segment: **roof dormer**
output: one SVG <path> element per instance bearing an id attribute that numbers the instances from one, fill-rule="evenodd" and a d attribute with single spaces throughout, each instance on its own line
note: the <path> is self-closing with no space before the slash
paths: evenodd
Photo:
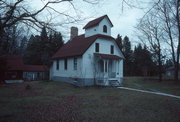
<path id="1" fill-rule="evenodd" d="M 107 15 L 103 15 L 105 16 L 100 17 L 89 22 L 85 25 L 83 29 L 85 29 L 85 37 L 93 36 L 94 35 L 99 34 L 111 36 L 111 29 L 113 26 L 113 25 L 108 16 Z"/>

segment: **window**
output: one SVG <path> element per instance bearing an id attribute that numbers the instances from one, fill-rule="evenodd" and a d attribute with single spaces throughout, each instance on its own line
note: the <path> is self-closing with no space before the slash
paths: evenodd
<path id="1" fill-rule="evenodd" d="M 112 44 L 110 50 L 112 55 L 113 53 L 114 55 L 114 46 Z"/>
<path id="2" fill-rule="evenodd" d="M 67 70 L 67 59 L 64 59 L 64 69 Z"/>
<path id="3" fill-rule="evenodd" d="M 77 58 L 74 58 L 74 70 L 77 70 Z"/>
<path id="4" fill-rule="evenodd" d="M 99 43 L 95 43 L 95 52 L 99 52 Z"/>
<path id="5" fill-rule="evenodd" d="M 57 60 L 56 63 L 56 70 L 59 70 L 59 60 Z"/>
<path id="6" fill-rule="evenodd" d="M 103 27 L 103 32 L 107 33 L 107 26 L 105 24 Z"/>

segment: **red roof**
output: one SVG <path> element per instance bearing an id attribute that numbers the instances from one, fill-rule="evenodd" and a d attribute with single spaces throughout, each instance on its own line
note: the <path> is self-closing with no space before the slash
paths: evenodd
<path id="1" fill-rule="evenodd" d="M 15 55 L 10 55 L 6 56 L 3 56 L 6 61 L 8 70 L 22 70 L 24 65 L 23 63 L 23 59 L 19 56 Z"/>
<path id="2" fill-rule="evenodd" d="M 123 59 L 123 58 L 116 55 L 103 54 L 99 53 L 95 53 L 95 55 L 97 55 L 105 59 L 113 59 L 118 60 L 119 59 Z"/>
<path id="3" fill-rule="evenodd" d="M 21 57 L 17 55 L 6 55 L 8 56 L 4 56 L 2 57 L 6 60 L 7 64 L 7 70 L 11 70 L 12 71 L 16 70 L 29 71 L 48 71 L 48 67 L 47 66 L 39 65 L 25 65 L 23 62 L 23 61 L 22 57 Z"/>
<path id="4" fill-rule="evenodd" d="M 114 39 L 113 37 L 99 34 L 85 38 L 85 37 L 84 33 L 83 35 L 77 36 L 70 41 L 68 42 L 54 54 L 52 58 L 55 59 L 60 58 L 71 57 L 76 56 L 80 56 L 84 54 L 85 52 L 97 38 L 102 38 L 111 39 L 115 40 Z"/>
<path id="5" fill-rule="evenodd" d="M 105 17 L 107 17 L 112 26 L 113 26 L 113 25 L 108 16 L 107 15 L 103 15 L 105 16 L 102 16 L 87 23 L 83 28 L 84 29 L 86 29 L 94 26 L 99 24 Z"/>

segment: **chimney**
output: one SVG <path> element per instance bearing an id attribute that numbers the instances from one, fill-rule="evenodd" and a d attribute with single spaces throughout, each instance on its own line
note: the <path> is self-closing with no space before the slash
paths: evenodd
<path id="1" fill-rule="evenodd" d="M 78 28 L 76 27 L 71 27 L 71 32 L 70 39 L 71 41 L 74 37 L 78 36 Z"/>

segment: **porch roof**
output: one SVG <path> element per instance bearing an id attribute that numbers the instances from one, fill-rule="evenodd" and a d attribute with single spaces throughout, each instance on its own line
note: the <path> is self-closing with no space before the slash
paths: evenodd
<path id="1" fill-rule="evenodd" d="M 102 57 L 100 58 L 108 59 L 112 59 L 116 60 L 123 59 L 123 58 L 116 55 L 105 54 L 97 53 L 93 53 L 96 55 Z"/>

